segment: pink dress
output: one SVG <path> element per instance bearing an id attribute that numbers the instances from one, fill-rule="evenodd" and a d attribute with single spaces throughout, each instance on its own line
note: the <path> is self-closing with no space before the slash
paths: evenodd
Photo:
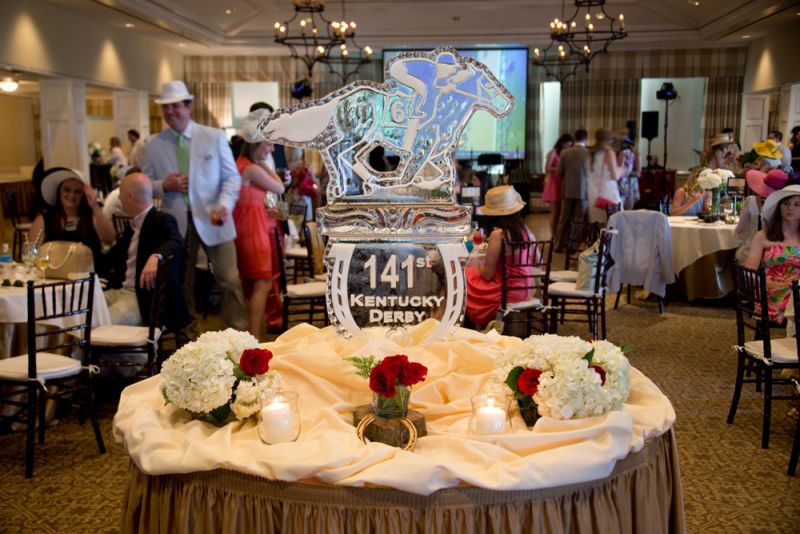
<path id="1" fill-rule="evenodd" d="M 479 267 L 467 267 L 465 271 L 467 286 L 466 316 L 476 325 L 483 326 L 493 319 L 502 302 L 502 273 L 499 265 L 492 280 L 486 280 L 481 276 Z M 509 287 L 508 302 L 521 302 L 531 299 L 529 288 L 517 288 Z M 510 267 L 509 271 L 515 275 L 533 276 L 533 269 L 529 267 Z M 526 240 L 533 240 L 532 236 L 528 235 Z M 518 279 L 512 279 L 512 282 L 520 283 Z"/>
<path id="2" fill-rule="evenodd" d="M 555 170 L 551 170 L 548 176 L 546 177 L 542 195 L 542 201 L 550 203 L 556 203 L 560 202 L 561 196 L 561 178 Z M 553 154 L 553 159 L 552 166 L 557 167 L 559 160 L 559 154 L 554 151 Z"/>
<path id="3" fill-rule="evenodd" d="M 272 278 L 273 271 L 272 236 L 270 230 L 275 227 L 270 225 L 266 214 L 265 201 L 266 191 L 254 185 L 242 185 L 240 191 L 239 198 L 233 212 L 233 218 L 237 233 L 235 242 L 238 267 L 241 279 L 259 279 Z M 241 175 L 245 168 L 254 163 L 245 157 L 239 157 L 236 162 L 238 169 Z"/>
<path id="4" fill-rule="evenodd" d="M 768 300 L 768 312 L 770 320 L 779 323 L 783 321 L 787 304 L 791 294 L 791 284 L 793 280 L 800 279 L 800 247 L 789 246 L 782 243 L 775 243 L 764 249 L 761 264 L 764 268 L 768 282 L 784 284 L 784 287 L 772 288 L 767 288 Z"/>

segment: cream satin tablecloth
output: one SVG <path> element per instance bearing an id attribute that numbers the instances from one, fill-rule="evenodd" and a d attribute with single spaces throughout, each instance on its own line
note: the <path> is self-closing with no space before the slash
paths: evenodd
<path id="1" fill-rule="evenodd" d="M 425 496 L 443 488 L 466 485 L 493 489 L 536 489 L 595 480 L 608 476 L 617 461 L 643 448 L 645 441 L 661 435 L 672 427 L 676 415 L 669 401 L 649 379 L 633 369 L 630 400 L 623 410 L 582 420 L 562 421 L 542 417 L 531 433 L 516 414 L 512 434 L 471 439 L 466 433 L 470 409 L 470 397 L 489 384 L 494 361 L 503 348 L 522 342 L 517 339 L 459 329 L 450 341 L 412 347 L 435 325 L 433 320 L 410 330 L 405 342 L 395 343 L 382 337 L 343 339 L 330 327 L 320 330 L 310 325 L 298 325 L 267 346 L 276 354 L 271 365 L 283 375 L 283 388 L 298 391 L 303 429 L 297 442 L 268 446 L 259 441 L 254 421 L 238 422 L 220 428 L 188 418 L 186 413 L 162 401 L 158 376 L 130 386 L 122 393 L 114 424 L 115 438 L 123 444 L 138 468 L 148 475 L 196 472 L 222 468 L 283 481 L 313 480 L 346 486 L 381 485 Z M 352 423 L 352 407 L 370 402 L 368 385 L 343 358 L 355 355 L 386 356 L 401 353 L 429 367 L 428 379 L 413 389 L 410 406 L 425 414 L 429 435 L 420 439 L 412 453 L 378 443 L 360 444 Z"/>

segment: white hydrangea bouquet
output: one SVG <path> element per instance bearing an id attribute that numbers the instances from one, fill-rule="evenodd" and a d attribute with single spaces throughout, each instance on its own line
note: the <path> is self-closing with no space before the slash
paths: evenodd
<path id="1" fill-rule="evenodd" d="M 280 386 L 280 373 L 268 370 L 272 354 L 269 350 L 259 348 L 257 339 L 250 334 L 232 329 L 222 331 L 207 332 L 194 341 L 183 346 L 164 362 L 161 372 L 161 389 L 165 402 L 186 410 L 195 417 L 220 425 L 227 423 L 233 418 L 245 419 L 260 410 L 260 398 Z"/>
<path id="2" fill-rule="evenodd" d="M 705 190 L 711 190 L 716 189 L 727 183 L 729 178 L 734 178 L 734 173 L 726 169 L 713 169 L 707 168 L 699 173 L 697 180 L 698 185 Z"/>
<path id="3" fill-rule="evenodd" d="M 526 424 L 532 427 L 539 414 L 557 419 L 572 419 L 604 414 L 612 410 L 620 410 L 627 400 L 630 388 L 630 363 L 623 353 L 630 348 L 621 348 L 607 341 L 587 342 L 577 337 L 565 337 L 549 334 L 529 337 L 520 345 L 506 350 L 496 364 L 494 374 L 497 381 L 505 384 L 512 390 Z"/>

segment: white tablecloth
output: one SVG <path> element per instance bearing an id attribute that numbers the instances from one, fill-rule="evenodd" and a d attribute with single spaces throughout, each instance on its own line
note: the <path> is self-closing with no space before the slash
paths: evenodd
<path id="1" fill-rule="evenodd" d="M 516 414 L 511 434 L 477 438 L 467 435 L 471 397 L 489 383 L 496 358 L 504 348 L 521 343 L 520 339 L 459 329 L 448 340 L 417 345 L 437 323 L 430 320 L 410 330 L 403 342 L 390 341 L 381 336 L 343 339 L 329 327 L 322 329 L 300 324 L 266 346 L 275 354 L 270 367 L 282 372 L 284 388 L 299 392 L 302 427 L 298 442 L 267 446 L 259 440 L 254 421 L 233 423 L 221 428 L 189 418 L 185 412 L 163 402 L 157 376 L 124 389 L 114 421 L 114 432 L 142 473 L 152 475 L 206 471 L 222 468 L 267 478 L 288 481 L 319 481 L 347 486 L 381 485 L 425 496 L 443 488 L 466 486 L 506 490 L 546 488 L 607 478 L 618 460 L 641 450 L 646 440 L 665 433 L 674 423 L 675 413 L 668 399 L 647 377 L 633 369 L 631 395 L 623 410 L 580 420 L 563 421 L 542 417 L 531 432 Z M 410 406 L 426 416 L 428 435 L 420 439 L 410 453 L 379 443 L 362 444 L 356 436 L 351 409 L 371 401 L 368 382 L 358 377 L 345 357 L 372 355 L 383 357 L 400 353 L 429 367 L 428 379 L 413 388 Z"/>
<path id="2" fill-rule="evenodd" d="M 678 216 L 669 218 L 669 222 L 672 244 L 672 251 L 674 268 L 676 275 L 684 269 L 702 257 L 723 250 L 736 249 L 740 245 L 740 241 L 735 235 L 735 225 L 718 222 L 709 224 L 701 221 L 695 216 Z"/>
<path id="3" fill-rule="evenodd" d="M 23 323 L 27 322 L 27 287 L 15 287 L 0 287 L 0 323 Z M 94 301 L 92 320 L 93 326 L 107 325 L 111 324 L 111 320 L 107 304 L 98 278 L 95 276 Z"/>

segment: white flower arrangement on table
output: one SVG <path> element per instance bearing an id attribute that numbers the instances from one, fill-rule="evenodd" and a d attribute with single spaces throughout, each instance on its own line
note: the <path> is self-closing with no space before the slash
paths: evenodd
<path id="1" fill-rule="evenodd" d="M 729 178 L 733 178 L 735 176 L 732 171 L 725 169 L 713 169 L 707 168 L 700 172 L 697 179 L 697 182 L 700 187 L 705 190 L 710 190 L 718 188 L 727 183 Z"/>
<path id="2" fill-rule="evenodd" d="M 586 342 L 577 337 L 565 337 L 549 334 L 529 337 L 519 346 L 508 349 L 498 361 L 494 373 L 496 379 L 511 389 L 522 411 L 533 402 L 539 414 L 557 419 L 571 419 L 599 415 L 622 408 L 628 397 L 630 386 L 630 364 L 621 348 L 607 341 Z"/>
<path id="3" fill-rule="evenodd" d="M 219 424 L 225 423 L 233 416 L 238 419 L 245 419 L 260 410 L 260 398 L 270 392 L 279 388 L 281 376 L 277 371 L 269 371 L 269 363 L 273 354 L 268 350 L 258 348 L 258 340 L 250 334 L 232 329 L 222 331 L 205 333 L 196 340 L 183 346 L 164 362 L 161 373 L 161 390 L 166 402 L 188 411 L 194 416 L 206 419 Z"/>

